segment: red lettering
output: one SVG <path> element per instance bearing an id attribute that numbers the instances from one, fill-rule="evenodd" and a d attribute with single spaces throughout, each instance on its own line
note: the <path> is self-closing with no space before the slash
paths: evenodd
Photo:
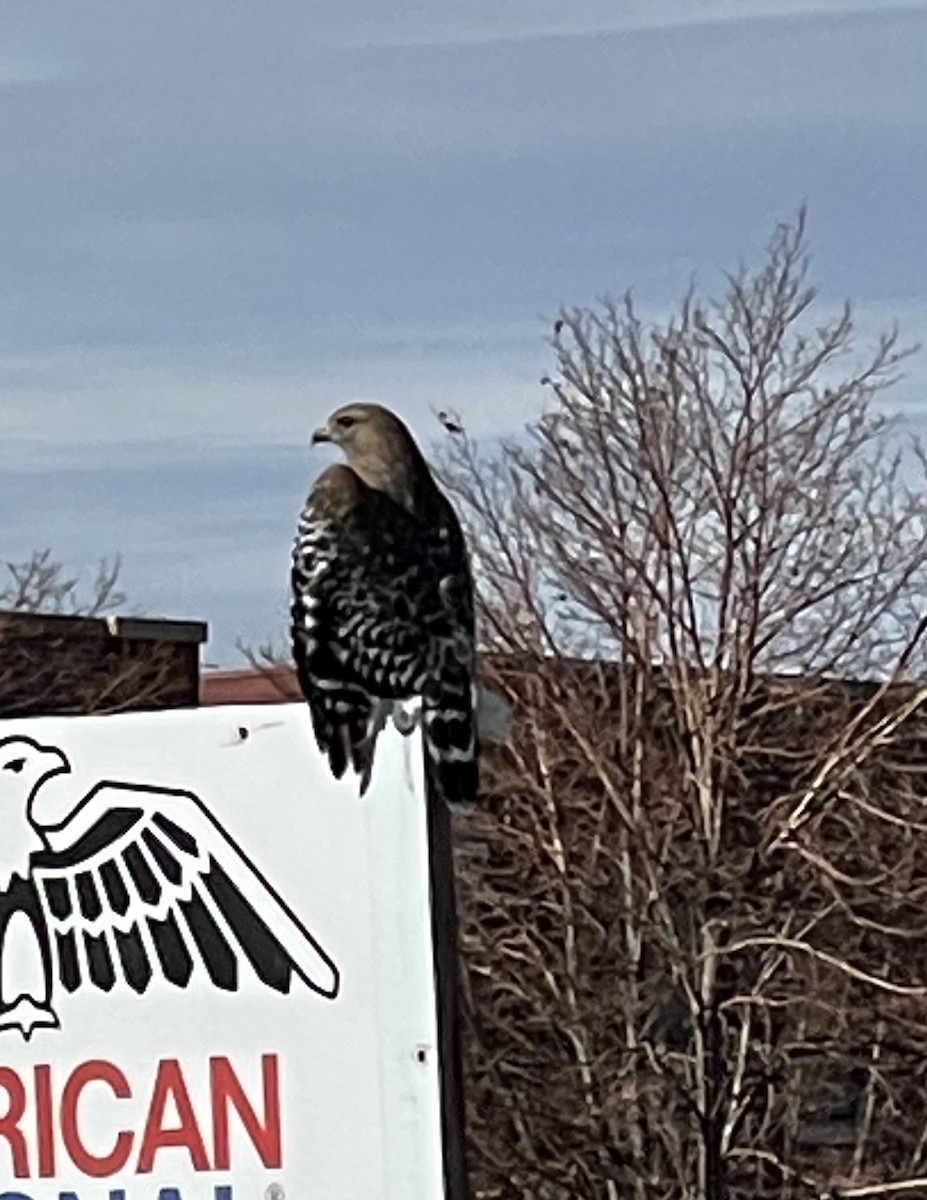
<path id="1" fill-rule="evenodd" d="M 124 1072 L 109 1060 L 93 1059 L 76 1066 L 67 1079 L 58 1101 L 50 1064 L 35 1064 L 26 1080 L 10 1067 L 0 1065 L 0 1148 L 5 1141 L 10 1151 L 0 1151 L 0 1175 L 10 1162 L 15 1179 L 54 1178 L 68 1159 L 84 1175 L 94 1178 L 109 1177 L 125 1170 L 137 1145 L 137 1173 L 153 1172 L 159 1150 L 185 1150 L 194 1171 L 210 1171 L 209 1154 L 179 1059 L 161 1060 L 157 1065 L 143 1133 L 113 1121 L 102 1148 L 88 1146 L 86 1133 L 100 1123 L 95 1111 L 88 1113 L 83 1095 L 91 1084 L 104 1084 L 114 1100 L 131 1100 L 134 1092 Z M 208 1059 L 214 1170 L 230 1171 L 235 1147 L 249 1142 L 263 1167 L 278 1171 L 282 1165 L 281 1105 L 278 1055 L 262 1054 L 260 1083 L 250 1087 L 226 1055 Z M 94 1110 L 101 1101 L 93 1097 Z M 34 1130 L 34 1154 L 30 1142 Z"/>
<path id="2" fill-rule="evenodd" d="M 75 1068 L 64 1087 L 61 1102 L 61 1133 L 66 1150 L 75 1166 L 90 1177 L 102 1177 L 114 1174 L 124 1168 L 132 1148 L 133 1136 L 130 1131 L 122 1130 L 117 1135 L 115 1144 L 110 1154 L 99 1156 L 91 1153 L 84 1144 L 78 1128 L 77 1111 L 78 1102 L 85 1087 L 92 1082 L 106 1083 L 118 1099 L 131 1098 L 131 1089 L 123 1073 L 113 1064 L 104 1060 L 91 1060 Z"/>
<path id="3" fill-rule="evenodd" d="M 25 1111 L 26 1099 L 25 1089 L 17 1074 L 9 1067 L 0 1067 L 0 1086 L 7 1092 L 8 1102 L 6 1111 L 0 1119 L 0 1138 L 5 1138 L 11 1148 L 14 1178 L 29 1178 L 29 1166 L 26 1142 L 19 1125 Z"/>
<path id="4" fill-rule="evenodd" d="M 39 1178 L 46 1178 L 55 1175 L 55 1152 L 54 1131 L 52 1119 L 52 1099 L 50 1066 L 42 1064 L 35 1066 L 36 1126 Z"/>
<path id="5" fill-rule="evenodd" d="M 194 1169 L 198 1171 L 209 1170 L 209 1164 L 205 1147 L 179 1063 L 176 1059 L 160 1061 L 139 1155 L 137 1170 L 140 1174 L 152 1171 L 155 1154 L 162 1148 L 182 1147 L 187 1149 Z M 179 1128 L 173 1129 L 164 1127 L 165 1108 L 169 1099 L 173 1100 L 180 1122 Z"/>
<path id="6" fill-rule="evenodd" d="M 234 1107 L 264 1167 L 281 1168 L 281 1130 L 277 1056 L 266 1054 L 262 1056 L 263 1123 L 259 1119 L 227 1057 L 210 1058 L 210 1076 L 214 1141 L 215 1170 L 228 1170 L 230 1166 L 229 1109 Z"/>

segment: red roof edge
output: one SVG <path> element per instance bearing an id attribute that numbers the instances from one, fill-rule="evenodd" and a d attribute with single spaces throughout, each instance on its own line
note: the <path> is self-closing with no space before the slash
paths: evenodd
<path id="1" fill-rule="evenodd" d="M 199 702 L 201 706 L 286 703 L 301 699 L 301 695 L 294 671 L 288 667 L 209 669 L 202 671 L 200 678 Z"/>

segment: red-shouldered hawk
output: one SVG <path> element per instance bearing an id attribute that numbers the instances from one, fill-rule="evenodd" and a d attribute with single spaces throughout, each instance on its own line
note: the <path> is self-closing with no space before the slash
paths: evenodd
<path id="1" fill-rule="evenodd" d="M 472 582 L 464 536 L 453 508 L 438 486 L 404 422 L 382 406 L 357 403 L 339 408 L 313 436 L 313 442 L 332 442 L 342 449 L 347 462 L 326 468 L 312 487 L 301 514 L 292 565 L 292 644 L 299 681 L 311 713 L 315 736 L 336 778 L 341 778 L 349 764 L 361 777 L 361 793 L 368 785 L 383 705 L 420 697 L 427 772 L 440 793 L 451 804 L 476 800 L 478 753 L 473 704 L 474 625 Z"/>

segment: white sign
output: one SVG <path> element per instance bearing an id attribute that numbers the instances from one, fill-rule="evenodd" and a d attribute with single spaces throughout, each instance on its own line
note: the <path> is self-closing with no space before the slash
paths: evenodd
<path id="1" fill-rule="evenodd" d="M 418 742 L 389 730 L 380 737 L 374 781 L 362 799 L 353 781 L 334 782 L 313 741 L 307 708 L 295 704 L 0 722 L 0 1200 L 438 1200 L 442 1197 L 439 1099 L 424 797 Z"/>

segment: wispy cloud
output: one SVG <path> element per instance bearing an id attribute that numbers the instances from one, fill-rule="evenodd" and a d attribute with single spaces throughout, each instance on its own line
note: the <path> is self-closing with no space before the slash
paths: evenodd
<path id="1" fill-rule="evenodd" d="M 555 0 L 541 0 L 527 7 L 478 4 L 463 6 L 434 5 L 411 21 L 402 17 L 388 19 L 371 15 L 329 34 L 332 44 L 347 48 L 374 48 L 480 46 L 548 40 L 583 39 L 613 34 L 628 34 L 722 25 L 837 17 L 877 13 L 884 16 L 922 10 L 922 3 L 878 4 L 873 0 L 740 0 L 735 4 L 728 0 L 626 0 L 619 6 L 608 0 L 581 0 L 568 6 Z"/>

